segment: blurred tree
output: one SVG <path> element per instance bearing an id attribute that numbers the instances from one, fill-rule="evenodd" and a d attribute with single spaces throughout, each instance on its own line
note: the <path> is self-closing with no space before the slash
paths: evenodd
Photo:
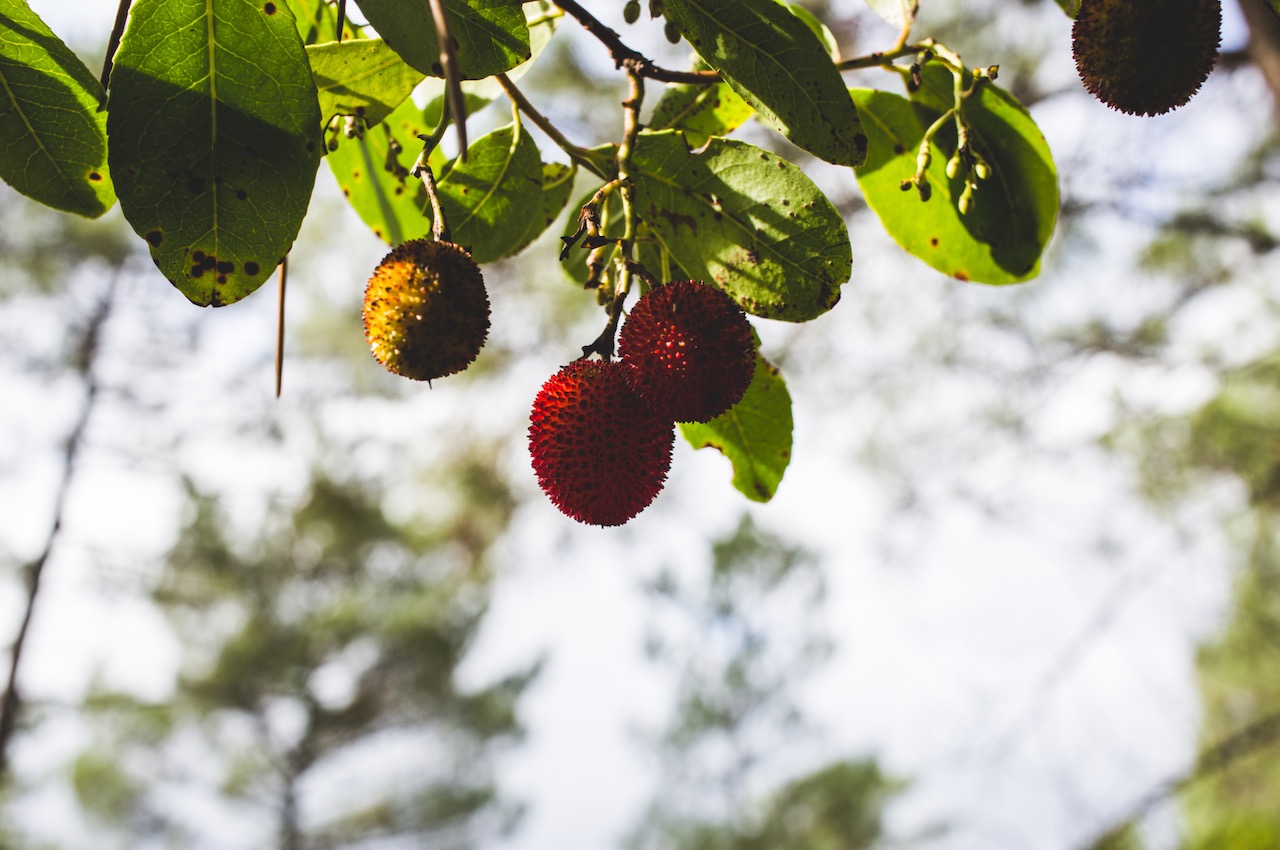
<path id="1" fill-rule="evenodd" d="M 820 563 L 807 551 L 758 527 L 745 515 L 732 533 L 712 543 L 710 573 L 704 582 L 682 580 L 669 568 L 647 587 L 656 612 L 647 643 L 649 657 L 672 671 L 677 681 L 673 717 L 656 742 L 661 776 L 660 791 L 628 841 L 631 850 L 851 850 L 871 847 L 881 836 L 881 809 L 903 784 L 883 774 L 873 759 L 837 760 L 779 784 L 778 776 L 795 768 L 789 762 L 815 732 L 798 703 L 796 688 L 829 654 L 830 646 L 817 621 L 826 588 Z"/>
<path id="2" fill-rule="evenodd" d="M 1151 790 L 1119 824 L 1090 847 L 1097 849 L 1140 847 L 1136 826 L 1149 811 L 1169 797 L 1180 794 L 1185 818 L 1184 850 L 1262 850 L 1280 845 L 1280 685 L 1276 673 L 1280 668 L 1280 356 L 1271 355 L 1237 369 L 1225 371 L 1217 395 L 1191 415 L 1143 421 L 1117 437 L 1120 444 L 1140 453 L 1145 492 L 1155 500 L 1166 502 L 1193 494 L 1213 475 L 1229 475 L 1244 485 L 1246 508 L 1229 521 L 1239 558 L 1230 608 L 1223 631 L 1200 647 L 1196 664 L 1204 707 L 1199 756 L 1187 771 Z"/>
<path id="3" fill-rule="evenodd" d="M 98 731 L 97 743 L 78 757 L 71 773 L 80 804 L 120 836 L 120 846 L 137 847 L 147 837 L 189 847 L 209 828 L 172 804 L 183 786 L 217 792 L 223 805 L 252 818 L 254 807 L 270 813 L 280 850 L 363 847 L 378 839 L 449 848 L 468 848 L 511 828 L 520 809 L 499 800 L 493 776 L 493 756 L 520 735 L 515 704 L 537 668 L 524 669 L 477 690 L 460 687 L 456 675 L 485 613 L 492 578 L 487 551 L 516 504 L 486 458 L 472 456 L 439 473 L 452 486 L 452 508 L 442 517 L 392 521 L 374 490 L 358 480 L 336 480 L 319 470 L 300 504 L 276 504 L 257 531 L 239 533 L 217 499 L 191 489 L 189 519 L 152 594 L 183 638 L 185 662 L 171 703 L 148 706 L 118 694 L 98 693 L 85 706 Z M 245 846 L 268 846 L 266 835 L 256 835 Z"/>

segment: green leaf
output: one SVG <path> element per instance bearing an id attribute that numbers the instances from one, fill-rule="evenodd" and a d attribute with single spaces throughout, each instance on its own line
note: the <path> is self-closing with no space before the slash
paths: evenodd
<path id="1" fill-rule="evenodd" d="M 912 24 L 915 20 L 919 4 L 918 0 L 866 0 L 868 6 L 887 23 L 901 30 Z M 1069 2 L 1069 0 L 1059 0 L 1059 2 Z"/>
<path id="2" fill-rule="evenodd" d="M 755 375 L 744 397 L 727 412 L 707 423 L 680 423 L 679 428 L 685 439 L 696 449 L 708 447 L 717 449 L 729 459 L 733 470 L 732 485 L 751 500 L 768 502 L 777 490 L 791 457 L 793 423 L 791 398 L 779 370 L 758 354 Z"/>
<path id="3" fill-rule="evenodd" d="M 469 249 L 477 263 L 486 263 L 515 253 L 528 244 L 528 232 L 544 215 L 543 168 L 535 141 L 515 125 L 509 125 L 480 138 L 468 147 L 468 161 L 443 163 L 437 149 L 429 163 L 438 177 L 437 186 L 453 241 Z M 341 138 L 328 160 L 346 197 L 378 237 L 393 245 L 425 236 L 431 229 L 430 207 L 423 184 L 409 173 L 422 146 L 415 136 L 424 132 L 422 114 L 410 99 L 383 123 L 368 130 L 362 139 Z M 551 199 L 570 190 L 553 185 Z"/>
<path id="4" fill-rule="evenodd" d="M 535 215 L 543 201 L 543 172 L 539 151 L 533 139 L 517 124 L 511 124 L 488 134 L 469 146 L 467 162 L 455 161 L 438 182 L 442 206 L 454 241 L 469 250 L 477 263 L 486 263 L 512 254 L 528 243 L 523 240 L 529 228 L 531 214 Z"/>
<path id="5" fill-rule="evenodd" d="M 411 94 L 424 75 L 409 66 L 381 39 L 354 39 L 342 42 L 331 42 L 307 47 L 307 54 L 318 91 L 322 124 L 326 125 L 335 116 L 358 116 L 370 127 L 383 120 Z"/>
<path id="6" fill-rule="evenodd" d="M 520 0 L 449 0 L 445 7 L 450 32 L 456 43 L 459 69 L 462 79 L 479 80 L 508 70 L 530 58 L 530 34 Z M 428 0 L 358 0 L 361 9 L 378 32 L 407 63 L 427 75 L 438 77 L 443 75 L 435 27 Z"/>
<path id="7" fill-rule="evenodd" d="M 992 284 L 1005 284 L 1027 280 L 1039 273 L 1039 259 L 1052 235 L 1059 204 L 1056 171 L 1045 140 L 1025 109 L 1003 90 L 988 84 L 975 96 L 964 101 L 963 116 L 972 129 L 972 148 L 990 164 L 991 176 L 978 182 L 973 209 L 961 216 L 957 204 L 966 174 L 948 179 L 945 165 L 955 151 L 956 135 L 952 124 L 937 135 L 931 147 L 932 161 L 925 174 L 932 188 L 932 199 L 923 203 L 915 191 L 901 191 L 900 184 L 915 172 L 917 151 L 927 126 L 940 114 L 892 93 L 861 89 L 852 92 L 868 128 L 872 146 L 866 163 L 855 171 L 868 203 L 885 228 L 902 247 L 937 270 L 959 279 Z"/>
<path id="8" fill-rule="evenodd" d="M 28 197 L 53 208 L 89 217 L 101 216 L 116 200 L 107 164 L 106 115 L 99 107 L 104 93 L 100 84 L 67 46 L 20 0 L 0 0 L 0 178 Z"/>
<path id="9" fill-rule="evenodd" d="M 764 150 L 739 141 L 713 138 L 699 154 L 690 152 L 681 133 L 668 131 L 640 134 L 633 157 L 636 210 L 677 264 L 693 277 L 724 288 L 749 314 L 795 322 L 813 319 L 830 309 L 839 300 L 840 288 L 850 277 L 852 261 L 848 232 L 838 211 L 799 168 Z"/>
<path id="10" fill-rule="evenodd" d="M 720 72 L 728 83 L 766 121 L 796 145 L 825 160 L 840 165 L 859 165 L 866 156 L 867 138 L 843 82 L 822 43 L 803 21 L 773 0 L 665 0 L 665 12 L 706 63 Z"/>
<path id="11" fill-rule="evenodd" d="M 754 116 L 754 110 L 726 83 L 720 82 L 712 85 L 678 84 L 667 87 L 650 117 L 649 126 L 652 130 L 676 129 L 684 132 L 691 146 L 700 147 L 710 136 L 725 136 Z"/>
<path id="12" fill-rule="evenodd" d="M 524 10 L 530 34 L 530 58 L 508 71 L 506 76 L 513 82 L 517 81 L 530 69 L 549 43 L 556 29 L 559 20 L 564 13 L 547 0 L 525 3 Z M 461 82 L 466 99 L 468 115 L 472 114 L 497 99 L 504 96 L 502 86 L 492 77 Z M 439 120 L 446 97 L 444 80 L 429 76 L 418 90 L 428 103 L 424 113 L 428 121 L 433 125 Z"/>
<path id="13" fill-rule="evenodd" d="M 785 0 L 777 0 L 794 15 L 802 21 L 814 34 L 822 44 L 830 58 L 838 62 L 839 54 L 838 45 L 834 35 L 827 26 L 805 7 L 795 2 L 785 2 Z"/>
<path id="14" fill-rule="evenodd" d="M 1055 0 L 1058 4 L 1069 17 L 1074 19 L 1078 15 L 1082 0 Z M 1280 17 L 1280 0 L 1265 0 L 1268 7 Z"/>
<path id="15" fill-rule="evenodd" d="M 117 182 L 123 212 L 134 230 L 148 241 L 155 264 L 194 304 L 218 306 L 233 303 L 256 290 L 290 249 L 308 206 L 321 153 L 320 117 L 316 90 L 293 16 L 287 6 L 238 0 L 136 0 L 113 66 L 107 124 L 112 172 Z"/>
<path id="16" fill-rule="evenodd" d="M 529 245 L 554 223 L 564 208 L 571 194 L 577 171 L 577 167 L 555 162 L 542 164 L 542 187 L 536 211 L 529 218 L 528 227 L 520 241 L 509 253 L 517 254 Z"/>
<path id="17" fill-rule="evenodd" d="M 376 236 L 394 246 L 415 238 L 420 238 L 430 233 L 429 204 L 421 181 L 411 176 L 410 171 L 422 148 L 422 144 L 416 137 L 429 131 L 421 111 L 412 99 L 408 99 L 383 122 L 369 129 L 358 139 L 338 134 L 337 147 L 329 152 L 327 160 L 343 193 L 362 220 L 371 228 Z M 444 157 L 437 148 L 429 162 L 437 172 L 444 163 Z"/>

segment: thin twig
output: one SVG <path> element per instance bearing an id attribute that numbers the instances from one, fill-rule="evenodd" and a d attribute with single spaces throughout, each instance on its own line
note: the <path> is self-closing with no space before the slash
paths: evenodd
<path id="1" fill-rule="evenodd" d="M 591 344 L 583 347 L 583 357 L 596 353 L 607 361 L 613 358 L 616 335 L 630 287 L 638 223 L 633 203 L 632 158 L 641 126 L 639 118 L 645 92 L 643 77 L 628 65 L 627 75 L 629 86 L 628 98 L 622 104 L 624 111 L 624 134 L 616 156 L 618 178 L 609 185 L 616 184 L 623 206 L 624 232 L 619 244 L 621 254 L 613 297 L 605 330 Z"/>
<path id="2" fill-rule="evenodd" d="M 22 703 L 18 686 L 18 676 L 44 571 L 62 531 L 67 497 L 74 478 L 88 423 L 98 398 L 99 385 L 95 370 L 95 363 L 100 351 L 101 332 L 111 310 L 119 278 L 118 272 L 110 281 L 107 291 L 90 318 L 79 347 L 77 366 L 85 380 L 84 400 L 78 417 L 64 444 L 62 474 L 54 502 L 52 523 L 41 552 L 21 569 L 27 583 L 27 597 L 25 609 L 11 651 L 10 666 L 5 690 L 0 702 L 0 779 L 4 776 L 9 766 L 8 749 Z"/>
<path id="3" fill-rule="evenodd" d="M 429 0 L 436 29 L 442 68 L 446 89 L 446 95 L 451 107 L 459 145 L 459 158 L 463 163 L 467 161 L 466 112 L 465 97 L 461 87 L 461 76 L 453 39 L 449 27 L 444 4 L 446 0 Z"/>
<path id="4" fill-rule="evenodd" d="M 281 261 L 279 268 L 277 335 L 275 358 L 275 392 L 276 398 L 280 398 L 282 390 L 282 380 L 284 357 L 286 285 L 287 280 L 288 260 L 287 254 Z"/>
<path id="5" fill-rule="evenodd" d="M 452 241 L 451 233 L 449 229 L 432 170 L 428 163 L 429 156 L 439 140 L 439 134 L 446 125 L 447 116 L 443 116 L 434 134 L 418 136 L 424 143 L 423 149 L 411 170 L 412 175 L 422 180 L 432 209 L 432 236 L 435 241 Z"/>
<path id="6" fill-rule="evenodd" d="M 524 114 L 558 146 L 576 162 L 603 180 L 610 180 L 613 176 L 603 169 L 589 151 L 569 141 L 546 117 L 542 115 L 505 74 L 499 73 L 496 78 L 506 95 L 519 110 Z"/>
<path id="7" fill-rule="evenodd" d="M 834 66 L 840 71 L 853 70 L 877 67 L 886 67 L 892 64 L 895 60 L 919 54 L 927 48 L 925 43 L 920 44 L 904 45 L 888 51 L 878 52 L 841 61 Z"/>
<path id="8" fill-rule="evenodd" d="M 132 0 L 119 0 L 117 13 L 109 39 L 100 80 L 104 93 L 108 86 L 113 64 L 114 55 L 119 45 L 126 23 Z"/>
<path id="9" fill-rule="evenodd" d="M 617 67 L 631 65 L 639 76 L 669 83 L 711 84 L 722 80 L 717 71 L 697 71 L 683 72 L 660 67 L 642 54 L 626 45 L 616 31 L 605 25 L 574 0 L 554 0 L 556 5 L 579 21 L 584 28 L 607 47 Z"/>

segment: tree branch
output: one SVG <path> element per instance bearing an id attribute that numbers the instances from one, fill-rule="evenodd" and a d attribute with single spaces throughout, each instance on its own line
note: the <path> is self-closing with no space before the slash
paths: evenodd
<path id="1" fill-rule="evenodd" d="M 630 66 L 639 76 L 669 83 L 711 84 L 722 80 L 717 71 L 696 71 L 682 72 L 661 67 L 623 42 L 617 32 L 606 26 L 574 0 L 554 0 L 555 4 L 582 24 L 584 28 L 607 47 L 617 67 Z"/>
<path id="2" fill-rule="evenodd" d="M 64 444 L 63 455 L 63 471 L 54 502 L 53 520 L 41 552 L 20 569 L 27 582 L 27 602 L 12 648 L 10 666 L 5 691 L 0 700 L 0 779 L 9 770 L 9 747 L 21 706 L 18 679 L 20 666 L 30 629 L 43 573 L 62 531 L 67 496 L 73 482 L 88 423 L 97 401 L 100 387 L 95 371 L 95 363 L 100 351 L 101 331 L 108 317 L 114 300 L 119 272 L 112 278 L 107 291 L 91 316 L 79 345 L 75 365 L 85 382 L 84 400 L 78 417 Z"/>

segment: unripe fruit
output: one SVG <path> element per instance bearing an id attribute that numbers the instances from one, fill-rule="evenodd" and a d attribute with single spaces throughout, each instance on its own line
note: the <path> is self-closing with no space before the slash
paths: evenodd
<path id="1" fill-rule="evenodd" d="M 698 281 L 676 281 L 652 289 L 638 301 L 628 317 L 619 337 L 619 356 L 627 367 L 628 380 L 637 393 L 660 417 L 677 422 L 706 422 L 725 412 L 742 398 L 751 382 L 755 367 L 755 345 L 749 322 L 737 304 L 722 290 Z"/>
<path id="2" fill-rule="evenodd" d="M 570 363 L 546 381 L 533 403 L 529 433 L 529 446 L 533 466 L 541 488 L 562 512 L 581 523 L 603 526 L 622 525 L 649 505 L 662 489 L 670 466 L 674 437 L 673 423 L 654 414 L 627 385 L 623 363 L 580 360 Z"/>
<path id="3" fill-rule="evenodd" d="M 1220 0 L 1083 0 L 1073 27 L 1073 51 L 1079 75 L 1089 91 L 1109 106 L 1132 115 L 1153 115 L 1165 113 L 1189 101 L 1213 69 L 1220 38 L 1222 11 Z"/>
<path id="4" fill-rule="evenodd" d="M 485 341 L 489 327 L 489 303 L 480 270 L 467 251 L 456 244 L 417 238 L 392 249 L 375 270 L 366 289 L 363 312 L 365 332 L 373 354 L 390 372 L 416 380 L 431 380 L 461 371 L 475 360 Z"/>

